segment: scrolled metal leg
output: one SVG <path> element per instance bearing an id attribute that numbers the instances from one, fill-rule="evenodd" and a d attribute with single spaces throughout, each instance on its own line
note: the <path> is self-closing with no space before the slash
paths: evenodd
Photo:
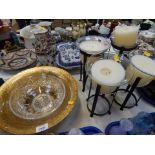
<path id="1" fill-rule="evenodd" d="M 87 57 L 84 53 L 84 58 L 83 67 L 82 71 L 83 69 L 83 87 L 82 91 L 84 92 L 85 91 L 85 87 L 87 79 L 86 70 L 85 71 L 85 66 L 87 59 Z"/>
<path id="2" fill-rule="evenodd" d="M 83 71 L 82 70 L 83 66 L 82 68 L 82 62 L 80 62 L 80 80 L 78 81 L 82 81 L 82 73 Z"/>
<path id="3" fill-rule="evenodd" d="M 119 91 L 119 87 L 117 87 L 115 91 L 111 94 L 113 97 L 112 101 L 110 105 L 110 110 L 115 99 L 116 94 L 117 94 L 118 89 Z"/>
<path id="4" fill-rule="evenodd" d="M 137 77 L 139 78 L 136 78 L 136 79 L 132 86 L 131 87 L 131 88 L 124 101 L 122 105 L 121 106 L 120 110 L 123 110 L 129 99 L 133 93 L 133 92 L 137 86 L 141 79 L 142 78 Z"/>
<path id="5" fill-rule="evenodd" d="M 142 94 L 138 99 L 136 103 L 136 106 L 138 106 L 138 103 L 142 97 Z"/>
<path id="6" fill-rule="evenodd" d="M 131 85 L 128 85 L 125 91 L 127 92 L 129 90 L 130 86 Z"/>
<path id="7" fill-rule="evenodd" d="M 98 97 L 100 93 L 101 86 L 99 85 L 97 85 L 96 90 L 96 91 L 93 103 L 92 110 L 90 116 L 91 117 L 93 117 L 96 106 L 98 98 Z"/>
<path id="8" fill-rule="evenodd" d="M 88 101 L 91 93 L 92 85 L 92 81 L 91 79 L 90 84 L 88 95 L 87 101 Z"/>

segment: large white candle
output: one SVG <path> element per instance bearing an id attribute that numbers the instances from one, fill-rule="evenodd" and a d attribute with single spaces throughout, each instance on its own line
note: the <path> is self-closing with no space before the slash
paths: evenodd
<path id="1" fill-rule="evenodd" d="M 130 48 L 135 46 L 138 38 L 138 33 L 139 27 L 135 26 L 132 26 L 123 25 L 115 27 L 115 29 L 112 34 L 112 39 L 115 45 L 118 45 L 116 46 L 121 47 Z"/>
<path id="2" fill-rule="evenodd" d="M 95 54 L 95 51 L 97 55 L 100 51 L 101 52 L 109 47 L 108 43 L 103 42 L 96 40 L 87 40 L 82 42 L 81 42 L 79 46 L 81 50 L 89 54 Z"/>
<path id="3" fill-rule="evenodd" d="M 112 91 L 117 87 L 115 86 L 119 86 L 124 79 L 125 77 L 125 71 L 123 67 L 118 63 L 113 60 L 100 60 L 96 62 L 92 65 L 91 71 L 92 77 L 93 82 L 94 82 L 101 85 L 104 92 L 108 92 Z"/>
<path id="4" fill-rule="evenodd" d="M 137 77 L 140 77 L 141 79 L 138 85 L 138 87 L 142 87 L 148 84 L 152 81 L 155 76 L 155 63 L 151 58 L 141 55 L 136 55 L 131 58 L 131 63 L 128 67 L 126 72 L 126 76 L 129 81 L 130 84 L 133 84 Z"/>

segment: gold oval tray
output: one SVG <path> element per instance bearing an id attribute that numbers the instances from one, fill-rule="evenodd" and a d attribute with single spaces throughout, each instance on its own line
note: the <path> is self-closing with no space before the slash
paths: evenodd
<path id="1" fill-rule="evenodd" d="M 28 69 L 17 74 L 4 83 L 0 88 L 0 128 L 10 133 L 17 134 L 31 134 L 48 129 L 56 125 L 66 117 L 72 110 L 72 109 L 75 105 L 77 99 L 78 93 L 78 89 L 76 80 L 67 72 L 62 69 L 54 67 L 43 66 L 41 67 L 37 67 L 29 69 Z M 65 97 L 61 106 L 49 116 L 39 119 L 35 120 L 31 120 L 23 119 L 14 115 L 11 111 L 9 105 L 9 101 L 10 93 L 15 86 L 15 84 L 21 82 L 27 77 L 33 75 L 37 74 L 39 73 L 46 73 L 55 75 L 61 79 L 63 81 L 66 91 Z M 39 131 L 38 130 L 40 127 Z"/>

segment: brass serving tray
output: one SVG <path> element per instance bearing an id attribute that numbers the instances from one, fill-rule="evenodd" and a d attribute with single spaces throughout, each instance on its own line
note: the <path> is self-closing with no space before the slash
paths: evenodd
<path id="1" fill-rule="evenodd" d="M 43 131 L 50 128 L 54 126 L 64 119 L 72 110 L 75 105 L 77 99 L 78 93 L 78 89 L 76 80 L 67 72 L 62 69 L 54 67 L 44 66 L 40 67 L 36 67 L 29 69 L 28 69 L 17 74 L 4 83 L 0 88 L 0 128 L 10 133 L 17 134 L 32 134 Z M 65 95 L 63 102 L 60 107 L 51 114 L 46 117 L 34 120 L 32 119 L 24 119 L 14 115 L 9 106 L 9 100 L 11 92 L 14 88 L 19 87 L 20 89 L 19 83 L 27 79 L 27 77 L 34 75 L 32 76 L 34 76 L 38 74 L 42 74 L 42 73 L 55 75 L 56 76 L 60 78 L 64 84 L 66 92 Z M 44 127 L 38 131 L 39 126 L 40 128 Z M 46 123 L 46 127 L 44 126 Z"/>

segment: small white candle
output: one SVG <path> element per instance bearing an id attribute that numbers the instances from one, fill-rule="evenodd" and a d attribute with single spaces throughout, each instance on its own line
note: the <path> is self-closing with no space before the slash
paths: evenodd
<path id="1" fill-rule="evenodd" d="M 129 80 L 130 85 L 131 84 L 133 84 L 137 77 L 140 77 L 141 79 L 138 85 L 138 87 L 142 87 L 148 84 L 152 81 L 155 76 L 155 63 L 151 58 L 141 55 L 136 55 L 131 58 L 131 64 L 128 66 L 126 75 L 128 80 Z"/>
<path id="2" fill-rule="evenodd" d="M 113 60 L 98 60 L 100 61 L 95 62 L 92 67 L 91 70 L 93 80 L 97 83 L 103 86 L 105 85 L 106 86 L 116 86 L 120 85 L 120 84 L 125 77 L 125 71 L 123 67 L 118 63 Z"/>
<path id="3" fill-rule="evenodd" d="M 115 45 L 118 45 L 116 46 L 121 47 L 130 48 L 135 46 L 138 38 L 138 33 L 139 27 L 135 26 L 132 26 L 123 25 L 115 27 L 115 29 L 112 34 L 112 39 Z"/>

